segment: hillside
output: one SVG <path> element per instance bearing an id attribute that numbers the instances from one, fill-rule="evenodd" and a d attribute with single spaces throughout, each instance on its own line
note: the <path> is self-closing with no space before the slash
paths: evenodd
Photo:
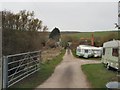
<path id="1" fill-rule="evenodd" d="M 95 38 L 96 37 L 102 37 L 114 34 L 116 37 L 117 39 L 118 35 L 118 31 L 103 31 L 99 32 L 101 31 L 97 32 L 61 32 L 62 37 L 63 36 L 67 36 L 65 35 L 70 36 L 71 36 L 75 38 L 79 38 L 83 37 L 86 38 L 90 38 L 92 34 L 93 33 Z"/>
<path id="2" fill-rule="evenodd" d="M 72 47 L 75 48 L 80 44 L 84 44 L 91 45 L 91 41 L 90 38 L 92 37 L 92 33 L 94 37 L 94 45 L 97 46 L 102 46 L 104 42 L 109 41 L 114 39 L 118 39 L 119 38 L 118 33 L 118 31 L 100 31 L 98 32 L 61 32 L 61 38 L 63 42 L 63 46 L 66 46 L 66 43 L 69 41 L 73 42 L 72 43 Z M 82 41 L 81 38 L 84 38 Z"/>

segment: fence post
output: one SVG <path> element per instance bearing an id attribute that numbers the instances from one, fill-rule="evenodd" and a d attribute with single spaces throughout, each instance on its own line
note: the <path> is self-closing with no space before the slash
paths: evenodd
<path id="1" fill-rule="evenodd" d="M 2 90 L 2 78 L 3 74 L 2 69 L 2 57 L 0 57 L 0 90 Z"/>
<path id="2" fill-rule="evenodd" d="M 8 86 L 8 58 L 9 57 L 5 56 L 3 58 L 3 87 L 5 90 Z"/>
<path id="3" fill-rule="evenodd" d="M 37 65 L 36 66 L 36 70 L 39 70 L 40 69 L 41 59 L 41 49 L 38 53 L 37 51 L 37 57 L 38 55 L 37 59 L 39 60 Z"/>
<path id="4" fill-rule="evenodd" d="M 40 49 L 40 65 L 42 62 L 42 51 Z"/>
<path id="5" fill-rule="evenodd" d="M 42 53 L 40 49 L 39 56 L 39 68 L 40 70 L 40 66 L 42 62 L 42 56 L 41 55 Z"/>

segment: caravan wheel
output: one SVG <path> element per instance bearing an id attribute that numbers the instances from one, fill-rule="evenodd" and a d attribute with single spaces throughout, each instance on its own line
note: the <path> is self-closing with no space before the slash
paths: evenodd
<path id="1" fill-rule="evenodd" d="M 108 63 L 106 68 L 108 69 L 106 70 L 110 70 L 110 65 Z"/>

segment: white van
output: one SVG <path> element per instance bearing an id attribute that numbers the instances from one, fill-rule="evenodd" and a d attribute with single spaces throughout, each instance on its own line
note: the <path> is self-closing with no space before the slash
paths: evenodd
<path id="1" fill-rule="evenodd" d="M 119 65 L 118 60 L 119 60 L 120 50 L 120 40 L 112 40 L 114 41 L 109 41 L 104 43 L 103 46 L 102 60 L 101 58 L 102 64 L 103 62 L 108 70 L 110 67 L 117 69 L 118 69 Z"/>

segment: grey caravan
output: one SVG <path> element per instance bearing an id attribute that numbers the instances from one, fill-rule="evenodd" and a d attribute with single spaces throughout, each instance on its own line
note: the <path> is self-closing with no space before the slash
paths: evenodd
<path id="1" fill-rule="evenodd" d="M 114 41 L 109 41 L 104 43 L 103 46 L 102 60 L 101 58 L 102 64 L 103 62 L 108 70 L 110 67 L 117 69 L 118 69 L 119 64 L 118 63 L 119 58 L 118 60 L 120 52 L 120 40 L 112 40 Z"/>

